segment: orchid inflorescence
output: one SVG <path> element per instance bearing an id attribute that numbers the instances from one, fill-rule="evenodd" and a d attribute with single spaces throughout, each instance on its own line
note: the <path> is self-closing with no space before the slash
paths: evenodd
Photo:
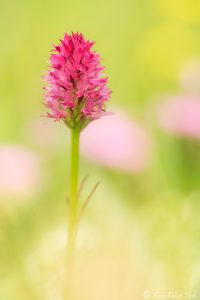
<path id="1" fill-rule="evenodd" d="M 92 48 L 95 43 L 84 39 L 83 35 L 78 33 L 72 33 L 71 35 L 65 34 L 63 40 L 61 39 L 59 45 L 54 45 L 50 57 L 50 67 L 47 74 L 44 78 L 47 84 L 44 88 L 45 90 L 45 105 L 49 110 L 47 116 L 56 120 L 62 120 L 71 128 L 78 126 L 82 129 L 93 120 L 98 118 L 106 114 L 105 109 L 105 103 L 110 97 L 111 92 L 107 87 L 107 78 L 103 76 L 102 72 L 105 68 L 100 65 L 100 57 Z"/>
<path id="2" fill-rule="evenodd" d="M 105 107 L 105 103 L 110 97 L 111 92 L 107 87 L 107 79 L 102 72 L 104 68 L 100 63 L 100 57 L 96 52 L 92 50 L 94 43 L 84 39 L 83 35 L 78 33 L 70 35 L 65 34 L 59 45 L 54 45 L 50 57 L 50 65 L 47 74 L 44 79 L 47 84 L 45 86 L 44 103 L 48 110 L 47 117 L 52 118 L 57 121 L 63 120 L 66 125 L 71 129 L 71 152 L 70 175 L 69 193 L 68 214 L 68 239 L 66 261 L 66 282 L 65 299 L 69 299 L 71 291 L 71 281 L 73 270 L 74 255 L 76 248 L 76 236 L 79 223 L 84 210 L 95 191 L 99 183 L 96 184 L 80 208 L 79 199 L 81 191 L 87 178 L 84 178 L 78 190 L 79 152 L 80 132 L 92 121 L 99 118 L 104 115 L 108 114 Z"/>

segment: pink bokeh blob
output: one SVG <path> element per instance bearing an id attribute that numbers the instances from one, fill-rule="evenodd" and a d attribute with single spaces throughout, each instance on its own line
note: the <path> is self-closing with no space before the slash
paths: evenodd
<path id="1" fill-rule="evenodd" d="M 96 120 L 90 124 L 88 126 L 83 132 L 81 138 L 81 151 L 88 159 L 98 164 L 114 169 L 116 169 L 131 173 L 143 171 L 148 166 L 150 150 L 150 141 L 148 135 L 142 126 L 128 117 L 123 112 L 116 112 L 115 114 Z"/>
<path id="2" fill-rule="evenodd" d="M 10 195 L 20 197 L 29 197 L 37 191 L 41 177 L 41 172 L 40 167 L 39 160 L 36 154 L 30 150 L 29 150 L 24 147 L 19 145 L 1 145 L 0 148 L 0 195 Z"/>
<path id="3" fill-rule="evenodd" d="M 158 110 L 158 120 L 161 128 L 167 132 L 176 136 L 188 137 L 193 138 L 200 139 L 200 97 L 192 95 L 179 95 L 177 96 L 170 96 L 163 102 L 159 105 Z"/>

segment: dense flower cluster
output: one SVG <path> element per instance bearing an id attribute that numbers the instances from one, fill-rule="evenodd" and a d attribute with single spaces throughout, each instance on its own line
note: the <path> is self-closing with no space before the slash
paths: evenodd
<path id="1" fill-rule="evenodd" d="M 110 97 L 110 91 L 107 87 L 107 78 L 102 76 L 102 72 L 105 68 L 100 65 L 100 56 L 95 52 L 91 50 L 94 43 L 84 39 L 83 35 L 78 33 L 72 33 L 71 35 L 65 34 L 64 38 L 59 45 L 53 47 L 52 53 L 50 57 L 50 68 L 45 80 L 48 84 L 44 87 L 45 91 L 45 106 L 49 109 L 48 116 L 57 120 L 63 119 L 67 125 L 72 128 L 79 124 L 81 128 L 85 127 L 89 122 L 100 117 L 105 114 L 105 103 Z"/>

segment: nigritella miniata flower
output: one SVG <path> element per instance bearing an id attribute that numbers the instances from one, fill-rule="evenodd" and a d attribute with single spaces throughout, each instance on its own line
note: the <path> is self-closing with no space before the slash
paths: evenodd
<path id="1" fill-rule="evenodd" d="M 100 57 L 92 48 L 95 43 L 84 39 L 83 35 L 78 33 L 72 33 L 71 35 L 65 34 L 63 40 L 61 39 L 59 45 L 54 45 L 50 56 L 50 66 L 47 75 L 44 77 L 47 84 L 44 88 L 45 90 L 45 105 L 48 109 L 47 116 L 56 120 L 63 120 L 71 129 L 78 125 L 81 130 L 82 129 L 93 120 L 97 119 L 106 114 L 105 102 L 109 99 L 111 93 L 107 86 L 107 78 L 103 74 L 104 67 L 100 63 Z"/>
<path id="2" fill-rule="evenodd" d="M 64 299 L 69 299 L 73 298 L 72 280 L 74 271 L 74 267 L 76 248 L 77 234 L 81 218 L 85 209 L 98 186 L 99 182 L 96 183 L 87 197 L 81 201 L 82 196 L 82 190 L 88 177 L 87 175 L 79 182 L 79 152 L 80 136 L 83 130 L 92 120 L 99 119 L 102 115 L 111 114 L 106 112 L 105 102 L 109 100 L 111 92 L 107 86 L 107 78 L 103 73 L 104 68 L 100 63 L 100 56 L 92 49 L 94 42 L 84 39 L 83 35 L 78 33 L 69 35 L 65 34 L 58 45 L 54 45 L 50 57 L 50 65 L 46 76 L 44 77 L 46 84 L 44 88 L 45 92 L 44 97 L 44 103 L 48 110 L 47 115 L 48 117 L 58 121 L 62 120 L 70 129 L 71 136 L 70 151 L 70 171 L 67 201 L 67 218 L 68 228 L 67 233 L 66 266 L 64 292 Z"/>

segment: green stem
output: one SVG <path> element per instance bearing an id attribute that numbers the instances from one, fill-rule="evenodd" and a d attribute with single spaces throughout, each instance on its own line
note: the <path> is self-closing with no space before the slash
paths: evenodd
<path id="1" fill-rule="evenodd" d="M 78 126 L 74 127 L 76 128 L 71 129 L 71 156 L 70 177 L 70 195 L 68 223 L 68 242 L 71 246 L 75 243 L 76 233 L 77 216 L 78 200 L 78 178 L 79 158 L 79 146 L 80 130 Z"/>
<path id="2" fill-rule="evenodd" d="M 78 214 L 78 180 L 79 158 L 79 146 L 80 130 L 78 126 L 71 130 L 71 149 L 70 180 L 70 193 L 68 213 L 68 238 L 66 258 L 66 280 L 64 288 L 64 300 L 68 300 L 73 298 L 73 288 L 74 266 L 74 257 L 76 237 L 77 222 Z"/>

